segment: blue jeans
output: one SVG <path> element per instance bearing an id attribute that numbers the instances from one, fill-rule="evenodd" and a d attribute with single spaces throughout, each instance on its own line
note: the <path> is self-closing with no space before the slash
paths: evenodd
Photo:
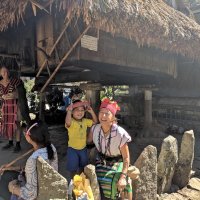
<path id="1" fill-rule="evenodd" d="M 84 149 L 80 150 L 73 149 L 72 147 L 68 147 L 67 152 L 67 170 L 71 172 L 74 172 L 80 170 L 78 169 L 82 169 L 88 164 L 88 160 L 87 149 L 86 146 Z"/>

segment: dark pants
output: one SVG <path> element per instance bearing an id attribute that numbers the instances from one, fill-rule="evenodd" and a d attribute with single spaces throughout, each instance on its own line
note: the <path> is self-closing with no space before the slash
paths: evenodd
<path id="1" fill-rule="evenodd" d="M 9 182 L 13 180 L 18 178 L 19 172 L 13 171 L 5 171 L 1 177 L 0 184 L 0 197 L 4 198 L 5 200 L 9 200 L 11 195 L 11 194 L 8 189 L 8 186 Z"/>

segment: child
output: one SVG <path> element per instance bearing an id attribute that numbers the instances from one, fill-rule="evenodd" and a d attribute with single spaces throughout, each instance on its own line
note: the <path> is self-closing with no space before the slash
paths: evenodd
<path id="1" fill-rule="evenodd" d="M 20 175 L 20 180 L 13 180 L 11 176 L 8 178 L 12 180 L 8 180 L 5 178 L 4 180 L 0 181 L 0 193 L 3 192 L 5 196 L 4 197 L 6 200 L 10 199 L 9 194 L 7 194 L 6 188 L 3 188 L 5 184 L 4 181 L 9 182 L 8 187 L 11 195 L 12 192 L 12 199 L 22 200 L 35 200 L 37 197 L 38 193 L 37 168 L 36 169 L 37 160 L 38 156 L 40 156 L 45 160 L 57 171 L 58 169 L 58 163 L 57 152 L 53 144 L 51 143 L 48 128 L 43 122 L 32 123 L 32 121 L 30 126 L 24 134 L 25 137 L 28 143 L 32 145 L 34 150 L 33 154 L 28 158 L 25 167 L 25 175 L 26 177 L 24 181 Z M 2 166 L 2 170 L 5 171 L 20 171 L 21 167 L 19 166 L 11 166 L 11 167 L 6 164 Z M 15 176 L 16 177 L 15 173 L 11 173 Z M 21 184 L 19 184 L 19 181 L 20 181 Z M 24 182 L 24 186 L 22 183 Z M 0 172 L 1 174 L 1 169 Z"/>
<path id="2" fill-rule="evenodd" d="M 66 112 L 67 110 L 67 113 L 65 121 L 65 125 L 68 131 L 69 141 L 68 140 L 67 159 L 67 169 L 70 173 L 70 178 L 71 180 L 76 173 L 80 173 L 82 172 L 84 167 L 88 164 L 88 159 L 86 145 L 87 132 L 87 128 L 92 126 L 92 125 L 97 123 L 97 119 L 96 115 L 93 110 L 89 105 L 88 102 L 83 102 L 79 100 L 75 100 L 71 105 L 67 107 Z M 91 115 L 92 117 L 92 120 L 84 117 L 87 110 Z"/>

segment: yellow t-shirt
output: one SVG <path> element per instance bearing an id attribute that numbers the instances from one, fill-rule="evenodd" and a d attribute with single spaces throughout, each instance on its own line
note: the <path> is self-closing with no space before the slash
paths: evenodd
<path id="1" fill-rule="evenodd" d="M 84 148 L 85 148 L 86 144 L 87 132 L 87 128 L 92 126 L 93 122 L 91 119 L 89 119 L 83 118 L 82 121 L 79 122 L 72 118 L 71 125 L 70 127 L 66 127 L 68 130 L 69 141 L 68 142 L 68 147 L 71 147 L 75 149 L 80 150 Z"/>

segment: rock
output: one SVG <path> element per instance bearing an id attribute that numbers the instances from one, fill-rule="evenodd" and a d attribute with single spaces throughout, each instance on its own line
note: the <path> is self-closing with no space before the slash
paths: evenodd
<path id="1" fill-rule="evenodd" d="M 178 191 L 179 189 L 180 188 L 176 185 L 172 184 L 170 188 L 170 193 L 174 193 Z"/>
<path id="2" fill-rule="evenodd" d="M 63 200 L 67 199 L 67 180 L 50 166 L 42 157 L 38 157 L 37 163 L 38 181 L 38 195 L 37 200 L 57 200 L 55 199 Z"/>
<path id="3" fill-rule="evenodd" d="M 200 179 L 196 178 L 191 178 L 193 179 L 190 179 L 187 187 L 191 189 L 197 190 L 200 191 Z"/>
<path id="4" fill-rule="evenodd" d="M 140 171 L 140 176 L 138 180 L 133 182 L 133 199 L 144 200 L 156 200 L 157 198 L 157 150 L 154 146 L 150 145 L 146 147 L 141 154 L 134 164 Z"/>
<path id="5" fill-rule="evenodd" d="M 160 200 L 168 196 L 170 194 L 164 193 L 162 194 L 160 194 L 158 198 L 158 200 Z"/>
<path id="6" fill-rule="evenodd" d="M 95 200 L 99 200 L 101 199 L 100 197 L 100 193 L 99 186 L 95 170 L 95 166 L 90 164 L 91 165 L 87 165 L 84 169 L 84 172 L 87 178 L 89 178 L 91 187 L 92 189 L 93 195 L 95 198 Z"/>
<path id="7" fill-rule="evenodd" d="M 164 139 L 161 147 L 161 151 L 158 160 L 158 194 L 160 194 L 164 192 L 169 192 L 170 190 L 171 184 L 175 169 L 175 166 L 178 160 L 178 147 L 176 138 L 175 138 L 172 136 L 168 136 L 168 137 Z"/>
<path id="8" fill-rule="evenodd" d="M 196 190 L 189 189 L 186 187 L 182 189 L 183 190 L 178 191 L 180 195 L 181 194 L 184 198 L 185 197 L 190 200 L 199 200 L 200 198 L 200 191 L 196 191 Z"/>
<path id="9" fill-rule="evenodd" d="M 174 184 L 179 186 L 179 188 L 182 188 L 187 185 L 188 181 L 189 182 L 191 170 L 192 170 L 192 166 L 194 158 L 194 150 L 195 140 L 193 130 L 191 130 L 185 132 L 182 139 L 181 145 L 178 162 L 176 166 L 175 173 L 174 172 L 173 182 Z"/>
<path id="10" fill-rule="evenodd" d="M 189 200 L 188 197 L 185 197 L 178 193 L 171 193 L 173 194 L 169 194 L 161 195 L 159 199 L 160 200 Z"/>
<path id="11" fill-rule="evenodd" d="M 161 194 L 159 198 L 159 200 L 199 200 L 200 198 L 200 179 L 196 178 L 192 178 L 191 180 L 190 178 L 189 184 L 187 186 L 182 189 L 177 191 L 177 193 L 167 194 Z"/>

